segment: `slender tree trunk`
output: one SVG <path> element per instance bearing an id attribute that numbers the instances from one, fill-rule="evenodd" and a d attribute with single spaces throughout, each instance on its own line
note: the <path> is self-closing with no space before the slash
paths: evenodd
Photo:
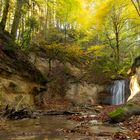
<path id="1" fill-rule="evenodd" d="M 4 7 L 2 19 L 0 23 L 0 27 L 3 31 L 5 28 L 7 19 L 9 8 L 9 4 L 10 0 L 5 0 L 5 7 Z"/>
<path id="2" fill-rule="evenodd" d="M 47 38 L 47 34 L 48 28 L 47 21 L 48 13 L 47 9 L 48 7 L 46 3 L 45 10 L 45 24 L 44 37 L 45 41 Z"/>
<path id="3" fill-rule="evenodd" d="M 10 34 L 11 28 L 11 18 L 12 14 L 13 13 L 9 12 L 6 24 L 6 29 Z"/>
<path id="4" fill-rule="evenodd" d="M 0 1 L 0 17 L 3 17 L 2 16 L 2 11 L 3 7 L 2 4 L 3 6 L 3 1 L 1 0 Z M 0 19 L 1 19 L 2 18 L 0 18 Z"/>
<path id="5" fill-rule="evenodd" d="M 49 59 L 49 74 L 51 72 L 52 68 L 52 59 Z"/>
<path id="6" fill-rule="evenodd" d="M 116 55 L 117 65 L 119 65 L 120 61 L 120 54 L 119 41 L 119 34 L 120 33 L 116 32 Z"/>
<path id="7" fill-rule="evenodd" d="M 111 18 L 112 18 L 114 31 L 115 37 L 115 48 L 116 56 L 115 57 L 116 61 L 115 59 L 117 68 L 118 70 L 120 63 L 120 45 L 119 34 L 120 34 L 119 30 L 119 26 L 118 21 L 119 21 L 118 18 L 120 18 L 119 15 L 116 14 L 116 12 L 114 12 Z"/>
<path id="8" fill-rule="evenodd" d="M 25 23 L 25 19 L 26 18 L 22 17 L 21 27 L 22 29 L 21 38 L 23 39 L 24 38 L 24 34 L 25 28 L 24 29 Z"/>
<path id="9" fill-rule="evenodd" d="M 67 41 L 67 24 L 66 22 L 64 26 L 65 38 L 64 42 L 66 45 Z"/>
<path id="10" fill-rule="evenodd" d="M 26 0 L 17 0 L 15 12 L 14 17 L 13 24 L 12 25 L 11 34 L 13 38 L 13 40 L 15 40 L 17 35 L 17 31 L 21 16 L 22 12 L 22 7 L 25 1 Z"/>

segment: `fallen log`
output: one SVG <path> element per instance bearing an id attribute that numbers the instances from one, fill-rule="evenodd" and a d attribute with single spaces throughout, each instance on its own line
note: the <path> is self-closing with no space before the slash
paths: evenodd
<path id="1" fill-rule="evenodd" d="M 49 112 L 44 112 L 43 115 L 79 115 L 80 113 L 79 112 L 75 112 L 65 111 L 47 111 Z"/>
<path id="2" fill-rule="evenodd" d="M 28 108 L 25 108 L 18 110 L 13 109 L 15 108 L 11 108 L 7 105 L 3 113 L 3 117 L 6 117 L 8 119 L 14 120 L 28 118 L 36 118 L 42 116 L 53 115 L 51 116 L 56 115 L 78 115 L 81 113 L 77 112 L 63 111 L 46 111 L 48 112 L 44 111 L 32 111 Z"/>
<path id="3" fill-rule="evenodd" d="M 32 118 L 36 117 L 34 116 L 32 111 L 31 111 L 26 108 L 20 109 L 21 110 L 16 110 L 13 108 L 11 108 L 7 105 L 4 111 L 3 116 L 9 119 L 14 120 L 26 118 Z"/>

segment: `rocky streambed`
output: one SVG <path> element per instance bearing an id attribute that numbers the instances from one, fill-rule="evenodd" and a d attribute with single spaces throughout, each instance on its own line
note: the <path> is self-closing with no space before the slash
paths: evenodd
<path id="1" fill-rule="evenodd" d="M 115 124 L 104 123 L 99 119 L 98 118 L 98 107 L 95 113 L 95 111 L 83 110 L 78 113 L 72 113 L 64 111 L 60 112 L 59 113 L 54 111 L 49 112 L 41 111 L 39 113 L 43 115 L 35 115 L 37 116 L 33 118 L 13 119 L 15 120 L 7 119 L 3 122 L 5 124 L 3 128 L 3 129 L 0 130 L 0 139 L 5 140 L 102 140 L 123 139 L 130 138 L 126 136 L 127 134 L 127 130 L 118 124 L 113 125 Z"/>

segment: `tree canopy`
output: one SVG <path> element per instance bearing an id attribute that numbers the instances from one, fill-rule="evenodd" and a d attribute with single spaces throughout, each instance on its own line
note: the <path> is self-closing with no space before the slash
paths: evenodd
<path id="1" fill-rule="evenodd" d="M 65 44 L 69 49 L 69 44 L 77 44 L 71 46 L 78 46 L 85 54 L 84 56 L 90 64 L 94 64 L 95 61 L 101 61 L 102 65 L 103 71 L 116 71 L 120 74 L 127 69 L 128 65 L 132 62 L 132 59 L 138 55 L 139 45 L 140 36 L 139 32 L 140 18 L 140 0 L 0 0 L 0 29 L 5 30 L 11 34 L 14 41 L 18 44 L 19 48 L 25 51 L 28 50 L 36 44 L 39 44 L 40 42 L 44 42 L 49 45 L 54 44 L 55 49 L 61 45 L 55 45 L 56 44 Z"/>

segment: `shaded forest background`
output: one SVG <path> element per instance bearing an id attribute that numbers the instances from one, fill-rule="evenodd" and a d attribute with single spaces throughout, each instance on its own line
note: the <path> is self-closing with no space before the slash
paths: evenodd
<path id="1" fill-rule="evenodd" d="M 140 5 L 139 1 L 131 0 L 97 0 L 99 1 L 91 0 L 0 0 L 0 29 L 10 34 L 12 38 L 16 43 L 20 49 L 26 53 L 30 53 L 38 47 L 43 47 L 46 51 L 46 57 L 48 58 L 49 70 L 51 72 L 51 65 L 52 61 L 57 60 L 61 63 L 64 64 L 68 62 L 81 68 L 87 70 L 91 75 L 93 71 L 101 71 L 104 73 L 110 73 L 110 78 L 116 78 L 119 74 L 119 77 L 125 76 L 127 71 L 131 64 L 134 57 L 139 56 L 140 35 L 139 31 L 140 27 Z M 9 50 L 11 46 L 12 46 L 9 42 Z"/>

